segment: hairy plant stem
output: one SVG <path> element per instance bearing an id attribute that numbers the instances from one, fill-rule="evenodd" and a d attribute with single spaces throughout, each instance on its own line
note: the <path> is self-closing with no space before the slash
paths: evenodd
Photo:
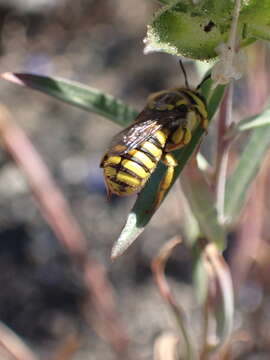
<path id="1" fill-rule="evenodd" d="M 237 46 L 236 42 L 237 38 L 237 30 L 238 20 L 240 12 L 241 6 L 241 0 L 235 0 L 235 6 L 232 15 L 232 20 L 229 37 L 228 42 L 228 49 L 229 47 L 232 51 L 232 55 L 230 58 L 230 63 L 228 63 L 228 66 L 232 66 L 233 60 L 234 54 L 235 56 L 235 51 Z"/>

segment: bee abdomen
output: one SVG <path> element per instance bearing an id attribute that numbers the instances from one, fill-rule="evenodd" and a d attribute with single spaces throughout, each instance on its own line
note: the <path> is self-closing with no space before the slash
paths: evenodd
<path id="1" fill-rule="evenodd" d="M 110 156 L 105 160 L 103 164 L 106 183 L 109 191 L 118 195 L 130 195 L 139 192 L 143 187 L 155 169 L 162 155 L 166 143 L 167 135 L 159 130 L 146 141 L 141 144 L 136 148 L 129 151 L 125 155 Z"/>
<path id="2" fill-rule="evenodd" d="M 104 172 L 106 183 L 109 193 L 113 193 L 119 195 L 129 195 L 133 194 L 140 185 L 142 181 L 138 176 L 134 176 L 134 173 L 126 169 L 121 165 L 117 167 L 115 164 L 110 164 L 110 156 L 107 161 L 104 165 Z"/>
<path id="3" fill-rule="evenodd" d="M 110 163 L 110 156 L 104 166 L 104 172 L 108 189 L 112 193 L 119 195 L 130 195 L 135 193 L 139 191 L 143 187 L 145 183 L 148 179 L 151 174 L 150 170 L 147 167 L 147 170 L 140 165 L 134 161 L 128 159 L 122 158 L 120 163 L 116 164 Z"/>

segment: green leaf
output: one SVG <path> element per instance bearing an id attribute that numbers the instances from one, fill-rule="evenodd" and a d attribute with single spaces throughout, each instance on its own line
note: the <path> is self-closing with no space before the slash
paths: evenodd
<path id="1" fill-rule="evenodd" d="M 134 119 L 137 113 L 131 108 L 110 96 L 80 84 L 61 79 L 28 74 L 17 74 L 7 73 L 1 76 L 10 81 L 36 89 L 64 101 L 68 103 L 104 116 L 122 125 L 126 125 Z M 126 226 L 124 228 L 117 243 L 113 248 L 112 257 L 118 256 L 121 253 L 135 240 L 142 231 L 153 215 L 154 211 L 153 206 L 156 196 L 157 189 L 161 179 L 164 175 L 166 167 L 160 163 L 157 169 L 139 196 L 127 220 Z M 179 164 L 176 168 L 173 182 L 175 182 L 179 174 L 199 142 L 204 130 L 198 128 L 193 135 L 191 142 L 182 149 L 175 152 L 175 157 Z M 209 79 L 203 83 L 201 88 L 203 93 L 207 95 L 209 101 L 208 105 L 209 119 L 213 115 L 218 105 L 223 92 L 224 87 L 217 87 L 212 93 L 211 90 L 212 81 Z"/>
<path id="2" fill-rule="evenodd" d="M 181 206 L 183 215 L 182 222 L 182 230 L 185 242 L 185 245 L 190 248 L 193 248 L 201 234 L 201 233 L 198 222 L 193 213 L 191 209 L 190 205 L 187 200 L 181 192 L 180 194 L 179 201 L 181 202 Z"/>
<path id="3" fill-rule="evenodd" d="M 223 250 L 225 246 L 226 234 L 224 228 L 219 224 L 217 211 L 215 205 L 215 198 L 214 194 L 206 180 L 202 172 L 198 169 L 196 161 L 192 159 L 187 164 L 182 174 L 181 180 L 182 188 L 186 198 L 187 198 L 192 211 L 199 224 L 203 236 L 210 242 L 215 243 L 220 250 Z"/>
<path id="4" fill-rule="evenodd" d="M 119 238 L 115 243 L 113 247 L 111 256 L 113 259 L 121 255 L 134 241 L 142 232 L 152 217 L 156 209 L 154 209 L 154 204 L 159 184 L 165 173 L 166 168 L 161 162 L 155 171 L 152 175 L 150 180 L 138 196 L 136 201 L 125 225 L 121 233 Z M 173 180 L 171 186 L 174 184 L 185 165 L 199 143 L 204 133 L 204 132 L 201 128 L 197 128 L 193 134 L 190 143 L 181 149 L 173 152 L 173 154 L 179 165 L 175 169 Z M 218 86 L 208 97 L 208 113 L 212 115 L 209 117 L 209 121 L 214 114 L 222 97 L 224 90 L 224 86 Z M 210 79 L 206 81 L 212 82 Z"/>
<path id="5" fill-rule="evenodd" d="M 234 9 L 234 1 L 218 0 L 202 0 L 196 3 L 189 0 L 180 0 L 169 4 L 161 9 L 156 13 L 152 22 L 148 27 L 145 52 L 161 51 L 176 55 L 180 55 L 201 60 L 214 58 L 217 56 L 216 49 L 219 44 L 227 42 L 231 26 L 233 7 Z M 257 39 L 270 40 L 270 5 L 269 0 L 245 0 L 242 4 L 238 22 L 238 36 L 240 47 L 246 46 L 253 42 Z"/>
<path id="6" fill-rule="evenodd" d="M 17 84 L 26 86 L 40 91 L 46 94 L 70 104 L 88 111 L 90 111 L 105 117 L 122 126 L 127 126 L 136 117 L 137 113 L 134 109 L 124 104 L 119 100 L 116 99 L 109 95 L 82 84 L 55 77 L 42 76 L 24 73 L 2 73 L 2 78 Z"/>
<path id="7" fill-rule="evenodd" d="M 165 173 L 166 169 L 165 165 L 160 162 L 150 180 L 143 189 L 138 196 L 134 206 L 122 231 L 119 238 L 116 242 L 113 247 L 111 256 L 113 259 L 121 255 L 134 241 L 141 233 L 144 229 L 144 228 L 150 220 L 155 212 L 154 205 L 159 184 Z M 189 144 L 182 149 L 172 152 L 179 165 L 175 169 L 172 185 L 176 180 L 188 159 L 190 157 L 203 133 L 203 129 L 197 129 L 193 135 L 192 139 Z"/>
<path id="8" fill-rule="evenodd" d="M 229 32 L 233 2 L 227 1 L 201 1 L 195 5 L 190 0 L 180 1 L 168 7 L 162 8 L 155 16 L 152 22 L 148 27 L 146 42 L 146 52 L 155 51 L 161 51 L 176 55 L 181 55 L 195 59 L 205 60 L 213 58 L 217 56 L 215 49 L 220 43 L 227 40 Z"/>
<path id="9" fill-rule="evenodd" d="M 210 94 L 208 102 L 208 116 L 210 120 L 211 120 L 213 116 L 214 116 L 219 105 L 223 96 L 225 88 L 224 86 L 218 86 L 213 93 Z"/>
<path id="10" fill-rule="evenodd" d="M 202 305 L 206 299 L 207 291 L 208 281 L 205 269 L 203 265 L 204 261 L 204 255 L 202 251 L 202 246 L 198 244 L 198 239 L 201 237 L 205 238 L 209 242 L 216 244 L 217 248 L 222 251 L 225 248 L 226 234 L 224 227 L 219 224 L 217 211 L 215 205 L 215 197 L 213 192 L 206 180 L 202 171 L 199 170 L 198 166 L 193 157 L 186 165 L 182 173 L 181 179 L 182 189 L 185 196 L 192 211 L 192 215 L 197 221 L 200 228 L 200 232 L 192 246 L 194 255 L 193 272 L 193 277 L 194 287 L 198 301 Z M 199 157 L 203 162 L 207 169 L 209 165 L 202 156 L 197 157 L 197 163 Z"/>
<path id="11" fill-rule="evenodd" d="M 241 23 L 245 24 L 245 35 L 247 38 L 254 37 L 258 39 L 266 40 L 270 41 L 270 4 L 269 0 L 248 0 L 243 7 L 240 15 L 240 19 Z"/>
<path id="12" fill-rule="evenodd" d="M 172 4 L 176 2 L 176 0 L 156 0 L 163 5 L 168 5 Z"/>
<path id="13" fill-rule="evenodd" d="M 201 248 L 195 244 L 194 243 L 193 252 L 193 261 L 192 280 L 194 285 L 194 289 L 197 301 L 202 306 L 205 302 L 207 297 L 208 291 L 208 278 L 204 262 L 205 262 L 204 255 L 202 248 Z"/>
<path id="14" fill-rule="evenodd" d="M 226 136 L 231 137 L 233 137 L 244 131 L 250 130 L 264 126 L 270 125 L 270 107 L 268 107 L 264 112 L 258 115 L 250 117 L 246 119 L 244 119 L 239 122 L 230 130 Z"/>
<path id="15" fill-rule="evenodd" d="M 266 126 L 260 127 L 252 131 L 250 138 L 248 142 L 242 151 L 237 165 L 227 182 L 225 196 L 225 214 L 226 218 L 229 223 L 236 221 L 244 204 L 248 190 L 258 171 L 264 156 L 270 145 L 270 125 Z"/>

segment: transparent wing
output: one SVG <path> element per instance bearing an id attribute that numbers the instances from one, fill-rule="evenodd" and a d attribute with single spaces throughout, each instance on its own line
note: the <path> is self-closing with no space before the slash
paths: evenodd
<path id="1" fill-rule="evenodd" d="M 149 119 L 144 121 L 134 123 L 116 135 L 113 138 L 108 151 L 109 155 L 121 155 L 129 151 L 134 148 L 135 148 L 150 137 L 158 130 L 164 125 L 157 120 Z"/>
<path id="2" fill-rule="evenodd" d="M 186 121 L 186 110 L 181 110 L 176 108 L 169 111 L 160 111 L 153 109 L 144 109 L 138 116 L 131 125 L 116 135 L 113 138 L 108 151 L 108 154 L 113 155 L 121 155 L 126 153 L 132 149 L 135 148 L 143 142 L 148 140 L 155 132 L 164 126 L 168 126 L 173 129 Z"/>

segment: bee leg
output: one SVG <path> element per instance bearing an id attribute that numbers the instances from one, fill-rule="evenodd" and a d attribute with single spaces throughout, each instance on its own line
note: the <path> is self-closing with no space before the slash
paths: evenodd
<path id="1" fill-rule="evenodd" d="M 202 127 L 205 131 L 207 135 L 208 132 L 208 118 L 203 118 L 201 123 L 202 125 Z"/>
<path id="2" fill-rule="evenodd" d="M 183 140 L 183 144 L 185 145 L 189 143 L 192 137 L 192 136 L 191 132 L 189 128 L 185 128 L 184 131 L 185 129 Z"/>
<path id="3" fill-rule="evenodd" d="M 174 173 L 174 169 L 178 164 L 177 162 L 171 153 L 165 153 L 162 158 L 163 163 L 167 166 L 167 169 L 165 174 L 159 185 L 159 187 L 155 201 L 154 208 L 155 209 L 157 209 L 161 203 L 165 195 L 165 194 L 169 187 L 172 181 Z"/>
<path id="4" fill-rule="evenodd" d="M 192 130 L 197 126 L 198 122 L 198 116 L 199 116 L 196 112 L 192 111 L 188 114 L 187 119 L 188 127 L 191 131 Z M 208 120 L 207 116 L 202 116 L 201 114 L 200 119 L 200 125 L 207 134 L 208 130 L 207 132 L 208 127 Z M 197 106 L 198 111 L 200 112 L 200 107 Z"/>
<path id="5" fill-rule="evenodd" d="M 110 201 L 111 199 L 112 192 L 111 192 L 107 178 L 108 177 L 104 177 L 105 186 L 106 190 L 107 200 Z"/>
<path id="6" fill-rule="evenodd" d="M 166 148 L 167 151 L 170 151 L 175 150 L 181 148 L 189 143 L 192 137 L 192 135 L 191 130 L 187 127 L 182 127 L 180 128 L 174 132 L 172 139 L 173 144 L 170 144 L 169 147 Z"/>

